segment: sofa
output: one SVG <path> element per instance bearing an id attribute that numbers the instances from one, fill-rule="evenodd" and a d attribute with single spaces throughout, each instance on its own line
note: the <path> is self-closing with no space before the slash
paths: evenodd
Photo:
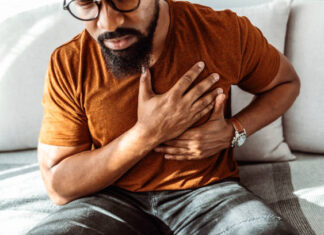
<path id="1" fill-rule="evenodd" d="M 217 10 L 229 8 L 241 15 L 246 16 L 262 31 L 269 42 L 286 55 L 294 66 L 301 80 L 301 88 L 299 96 L 295 102 L 284 115 L 250 137 L 245 145 L 235 149 L 235 156 L 239 163 L 241 183 L 261 198 L 295 227 L 301 235 L 324 234 L 324 81 L 324 4 L 324 0 L 310 1 L 295 1 L 285 0 L 261 1 L 254 0 L 236 1 L 193 0 L 192 2 L 207 5 Z M 43 111 L 41 104 L 45 73 L 51 52 L 61 44 L 69 40 L 83 29 L 82 25 L 62 10 L 62 3 L 60 2 L 18 13 L 0 23 L 0 234 L 24 234 L 50 213 L 60 208 L 49 199 L 42 181 L 37 161 L 36 149 Z M 235 114 L 251 102 L 254 96 L 241 90 L 236 86 L 231 87 L 232 114 Z"/>

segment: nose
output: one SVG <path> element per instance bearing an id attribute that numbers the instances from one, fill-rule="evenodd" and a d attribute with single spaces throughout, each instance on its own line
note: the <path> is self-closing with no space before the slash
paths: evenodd
<path id="1" fill-rule="evenodd" d="M 97 26 L 101 29 L 111 32 L 115 31 L 116 29 L 124 23 L 125 19 L 123 13 L 119 12 L 115 10 L 105 1 L 101 1 L 100 12 L 99 16 L 97 20 Z"/>

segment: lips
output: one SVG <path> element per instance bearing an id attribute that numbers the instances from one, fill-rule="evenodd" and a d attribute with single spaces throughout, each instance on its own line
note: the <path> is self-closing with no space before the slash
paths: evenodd
<path id="1" fill-rule="evenodd" d="M 132 44 L 136 42 L 136 37 L 132 35 L 126 35 L 124 36 L 119 38 L 109 39 L 104 40 L 104 44 L 107 45 L 105 46 L 112 50 L 122 50 L 127 48 L 132 45 Z"/>

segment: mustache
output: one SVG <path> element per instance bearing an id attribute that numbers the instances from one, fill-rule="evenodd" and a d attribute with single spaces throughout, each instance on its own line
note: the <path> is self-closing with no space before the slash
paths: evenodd
<path id="1" fill-rule="evenodd" d="M 110 39 L 112 39 L 122 37 L 126 35 L 132 35 L 140 37 L 141 37 L 145 36 L 139 31 L 135 29 L 131 28 L 118 28 L 113 32 L 107 32 L 103 33 L 98 36 L 98 41 L 103 42 L 103 40 Z"/>

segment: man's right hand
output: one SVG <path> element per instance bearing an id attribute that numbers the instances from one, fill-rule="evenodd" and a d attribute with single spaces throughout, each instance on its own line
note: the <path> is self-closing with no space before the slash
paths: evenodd
<path id="1" fill-rule="evenodd" d="M 138 118 L 137 125 L 150 136 L 155 139 L 158 144 L 174 138 L 178 136 L 186 130 L 206 114 L 214 107 L 214 102 L 217 95 L 216 89 L 208 94 L 203 95 L 207 91 L 219 80 L 219 75 L 215 73 L 211 75 L 195 86 L 191 90 L 187 91 L 190 86 L 203 70 L 204 66 L 204 62 L 199 62 L 192 67 L 188 72 L 184 74 L 174 86 L 166 93 L 158 95 L 153 92 L 151 82 L 151 77 L 149 69 L 144 69 L 140 79 L 139 95 L 138 102 Z"/>

